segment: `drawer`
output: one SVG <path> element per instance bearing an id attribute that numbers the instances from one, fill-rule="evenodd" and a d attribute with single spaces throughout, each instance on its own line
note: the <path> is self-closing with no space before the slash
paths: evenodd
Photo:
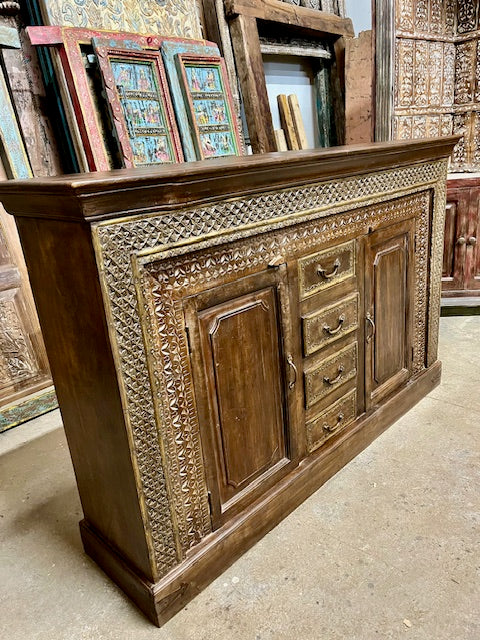
<path id="1" fill-rule="evenodd" d="M 329 248 L 312 255 L 299 259 L 299 276 L 300 298 L 303 299 L 316 293 L 354 276 L 355 274 L 355 242 L 352 241 Z"/>
<path id="2" fill-rule="evenodd" d="M 357 344 L 353 343 L 321 362 L 304 373 L 305 381 L 305 396 L 306 408 L 310 407 L 349 380 L 357 376 Z"/>
<path id="3" fill-rule="evenodd" d="M 358 310 L 359 298 L 358 294 L 354 294 L 333 305 L 316 312 L 303 317 L 302 318 L 303 347 L 305 356 L 311 355 L 319 350 L 326 345 L 355 330 L 358 328 Z"/>
<path id="4" fill-rule="evenodd" d="M 356 400 L 356 391 L 353 390 L 341 398 L 331 406 L 306 424 L 307 446 L 309 454 L 316 449 L 326 440 L 334 434 L 341 430 L 349 424 L 355 419 L 357 411 Z"/>

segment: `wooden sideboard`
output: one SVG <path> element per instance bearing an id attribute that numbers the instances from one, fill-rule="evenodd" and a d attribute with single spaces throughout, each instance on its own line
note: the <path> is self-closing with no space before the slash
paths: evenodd
<path id="1" fill-rule="evenodd" d="M 442 274 L 442 296 L 450 300 L 445 300 L 445 304 L 462 306 L 462 299 L 469 305 L 471 301 L 467 300 L 467 296 L 473 299 L 480 296 L 480 173 L 473 176 L 466 174 L 450 174 L 447 183 L 447 196 L 443 267 Z M 480 299 L 476 305 L 480 305 Z"/>
<path id="2" fill-rule="evenodd" d="M 437 355 L 447 161 L 457 137 L 259 156 L 1 184 L 0 199 L 16 218 L 42 325 L 84 511 L 81 533 L 86 550 L 156 624 L 161 624 L 437 384 L 442 370 Z"/>

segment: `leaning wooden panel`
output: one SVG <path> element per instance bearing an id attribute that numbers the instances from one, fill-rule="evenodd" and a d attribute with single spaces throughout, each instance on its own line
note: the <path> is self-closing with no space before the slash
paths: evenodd
<path id="1" fill-rule="evenodd" d="M 123 0 L 120 4 L 114 0 L 104 0 L 100 2 L 79 2 L 75 0 L 33 0 L 40 7 L 45 24 L 116 31 L 129 31 L 139 33 L 151 33 L 188 38 L 201 38 L 201 26 L 197 3 L 185 0 L 162 0 L 162 2 L 139 2 L 135 0 Z"/>
<path id="2" fill-rule="evenodd" d="M 425 141 L 210 160 L 205 162 L 1 185 L 0 197 L 17 217 L 34 286 L 79 485 L 85 517 L 81 528 L 85 549 L 157 625 L 165 621 L 220 572 L 438 383 L 441 368 L 436 356 L 440 291 L 442 232 L 447 161 L 457 137 Z M 368 238 L 408 221 L 417 238 L 409 264 L 412 280 L 409 291 L 411 327 L 402 324 L 399 344 L 409 343 L 409 376 L 362 414 L 365 401 L 367 318 Z M 234 378 L 247 390 L 252 345 L 237 343 L 228 362 L 228 340 L 238 341 L 239 330 L 246 340 L 268 349 L 272 387 L 281 399 L 282 416 L 270 409 L 270 430 L 264 434 L 257 423 L 247 438 L 241 438 L 246 418 L 258 404 L 254 397 L 246 404 L 224 389 Z M 359 296 L 359 328 L 307 356 L 302 351 L 301 317 L 329 307 L 351 295 Z M 305 373 L 347 351 L 354 351 L 357 374 L 306 409 L 303 383 Z M 334 248 L 355 246 L 355 275 L 300 299 L 299 262 L 320 255 L 319 280 L 335 271 Z M 337 402 L 355 390 L 358 415 L 341 410 L 326 421 L 329 438 L 311 437 L 313 421 L 327 409 L 327 401 Z M 220 403 L 224 412 L 219 429 L 213 417 Z M 240 309 L 250 310 L 238 326 L 233 319 Z M 342 412 L 346 416 L 344 427 L 335 428 Z M 101 480 L 91 492 L 91 480 L 98 475 Z M 333 383 L 335 368 L 323 374 Z M 262 455 L 251 444 L 261 439 Z M 256 360 L 256 380 L 264 373 Z"/>

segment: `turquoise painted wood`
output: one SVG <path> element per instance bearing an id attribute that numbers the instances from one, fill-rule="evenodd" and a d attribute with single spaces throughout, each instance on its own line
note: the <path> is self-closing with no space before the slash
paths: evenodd
<path id="1" fill-rule="evenodd" d="M 177 54 L 191 54 L 207 56 L 220 56 L 219 47 L 199 44 L 191 44 L 187 42 L 172 42 L 166 41 L 162 43 L 161 50 L 169 85 L 177 122 L 179 129 L 183 149 L 186 161 L 195 161 L 201 159 L 196 151 L 194 141 L 191 130 L 189 119 L 178 74 L 178 69 L 176 63 L 176 58 Z"/>
<path id="2" fill-rule="evenodd" d="M 3 73 L 0 71 L 0 145 L 1 145 L 5 162 L 5 168 L 8 173 L 10 178 L 27 178 L 32 177 L 32 172 L 14 110 L 12 106 L 8 89 Z M 5 27 L 0 27 L 0 47 L 9 48 L 20 48 L 20 43 L 16 29 Z"/>

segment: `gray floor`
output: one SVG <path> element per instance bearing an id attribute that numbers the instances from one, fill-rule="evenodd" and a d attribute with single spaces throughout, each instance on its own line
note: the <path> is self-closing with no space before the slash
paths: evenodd
<path id="1" fill-rule="evenodd" d="M 159 631 L 152 626 L 82 551 L 77 525 L 81 511 L 60 418 L 56 412 L 0 436 L 0 543 L 0 639 L 94 640 L 165 639 L 212 640 L 300 640 L 371 639 L 480 640 L 480 317 L 443 318 L 441 322 L 441 357 L 444 363 L 443 384 L 348 465 Z"/>

